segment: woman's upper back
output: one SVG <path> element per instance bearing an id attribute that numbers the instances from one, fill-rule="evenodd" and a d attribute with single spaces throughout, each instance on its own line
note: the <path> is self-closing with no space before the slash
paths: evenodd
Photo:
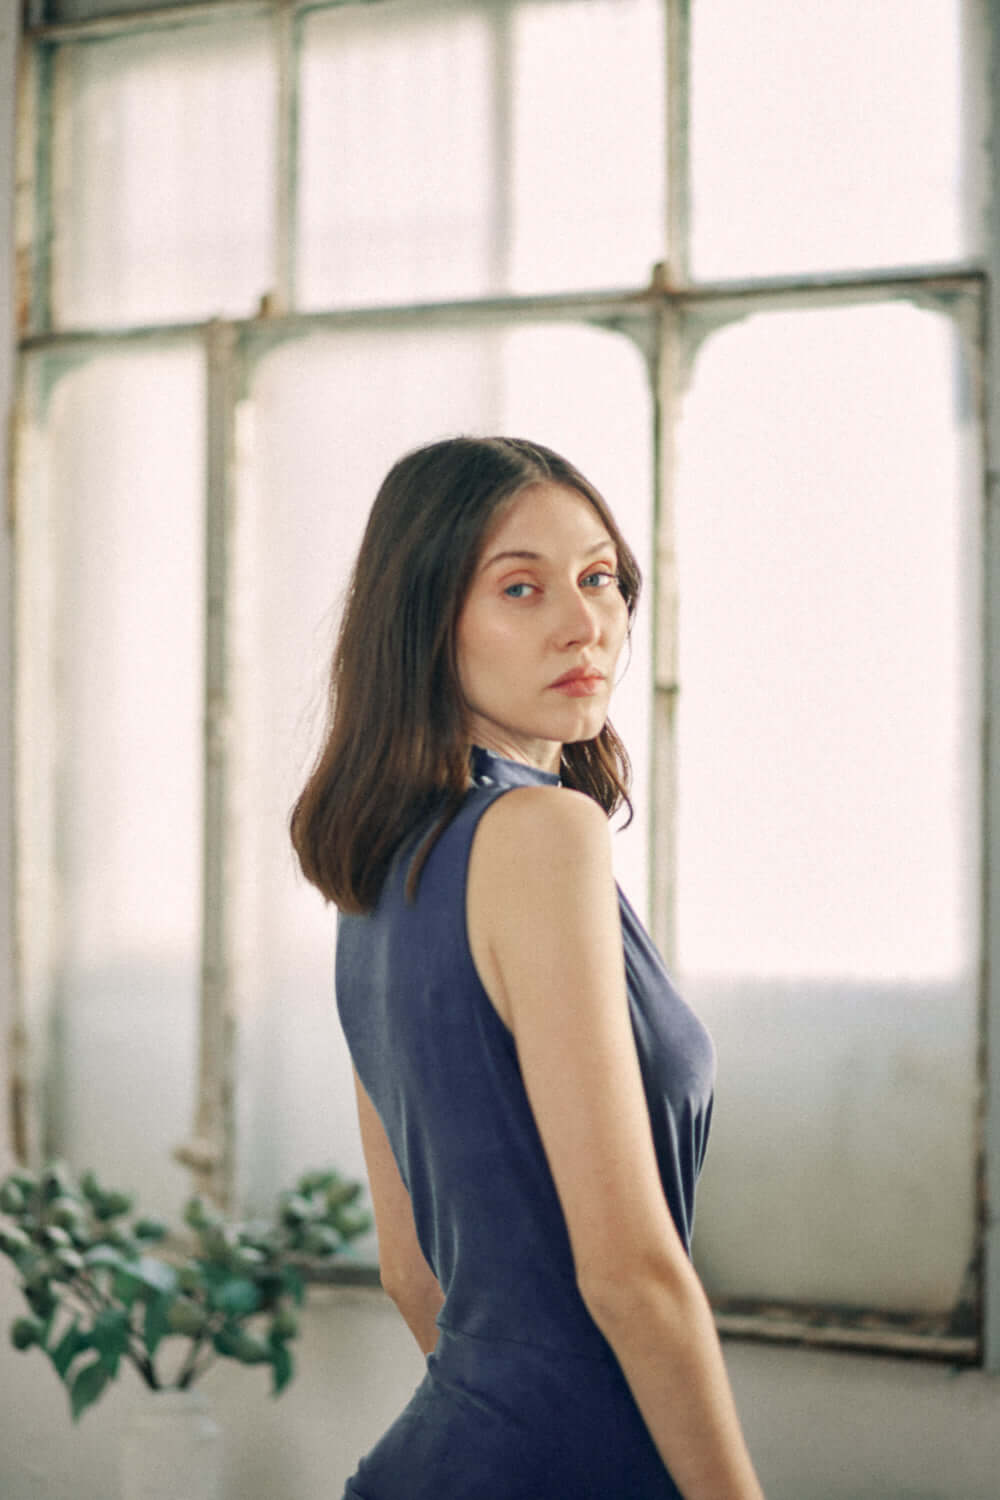
<path id="1" fill-rule="evenodd" d="M 557 784 L 557 777 L 476 750 L 472 786 L 458 815 L 436 843 L 423 869 L 415 901 L 407 901 L 404 886 L 413 845 L 399 854 L 373 913 L 340 918 L 337 959 L 338 1008 L 357 1071 L 382 1120 L 412 1202 L 420 1243 L 446 1294 L 441 1325 L 484 1337 L 508 1338 L 605 1358 L 606 1348 L 579 1296 L 566 1221 L 522 1079 L 515 1041 L 484 989 L 470 949 L 466 919 L 467 874 L 472 846 L 483 814 L 513 787 Z M 679 1236 L 689 1245 L 695 1185 L 709 1128 L 714 1057 L 710 1039 L 673 989 L 648 938 L 622 896 L 620 906 L 628 1003 L 661 1181 Z"/>

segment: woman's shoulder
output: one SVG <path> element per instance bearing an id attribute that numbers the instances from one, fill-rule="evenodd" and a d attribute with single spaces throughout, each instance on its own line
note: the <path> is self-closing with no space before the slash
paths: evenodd
<path id="1" fill-rule="evenodd" d="M 542 785 L 515 787 L 494 798 L 479 819 L 472 853 L 476 862 L 512 868 L 528 884 L 573 867 L 576 862 L 604 861 L 610 854 L 610 834 L 606 813 L 589 795 L 568 788 Z"/>
<path id="2" fill-rule="evenodd" d="M 513 985 L 520 996 L 532 989 L 516 981 L 520 963 L 527 960 L 548 972 L 567 972 L 584 960 L 583 955 L 603 942 L 621 941 L 607 817 L 601 807 L 585 794 L 555 786 L 531 786 L 509 790 L 484 811 L 471 850 L 466 891 L 466 919 L 469 945 L 477 973 L 498 1014 L 511 1031 L 518 1032 Z"/>

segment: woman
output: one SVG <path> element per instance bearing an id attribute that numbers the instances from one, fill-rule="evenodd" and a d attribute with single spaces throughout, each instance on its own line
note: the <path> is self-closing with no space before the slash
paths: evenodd
<path id="1" fill-rule="evenodd" d="M 600 495 L 569 462 L 541 446 L 517 440 L 456 438 L 420 449 L 395 464 L 377 496 L 355 568 L 333 666 L 331 713 L 326 745 L 292 815 L 293 839 L 305 874 L 338 907 L 337 1002 L 356 1071 L 359 1116 L 378 1232 L 382 1279 L 428 1359 L 425 1381 L 346 1487 L 351 1500 L 761 1500 L 729 1390 L 710 1310 L 688 1256 L 695 1184 L 709 1125 L 714 1058 L 709 1037 L 680 999 L 612 875 L 608 816 L 627 799 L 628 758 L 607 718 L 609 696 L 641 582 L 635 561 Z"/>

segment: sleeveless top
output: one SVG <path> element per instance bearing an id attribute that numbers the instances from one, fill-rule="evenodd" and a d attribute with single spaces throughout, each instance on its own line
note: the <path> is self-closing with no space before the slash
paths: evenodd
<path id="1" fill-rule="evenodd" d="M 610 1349 L 577 1291 L 568 1231 L 519 1069 L 514 1038 L 490 1002 L 473 963 L 466 929 L 466 875 L 478 820 L 496 799 L 519 785 L 559 785 L 557 776 L 476 749 L 472 759 L 473 785 L 425 863 L 413 902 L 404 893 L 409 864 L 426 827 L 399 850 L 373 912 L 339 918 L 336 969 L 337 1004 L 352 1060 L 385 1130 L 410 1197 L 420 1245 L 444 1292 L 439 1342 L 414 1400 L 360 1467 L 345 1493 L 361 1500 L 562 1500 L 562 1496 L 674 1497 L 678 1494 L 659 1459 Z M 704 1156 L 711 1115 L 715 1059 L 711 1038 L 673 988 L 659 956 L 623 893 L 619 894 L 628 1003 L 664 1193 L 684 1247 L 690 1248 L 696 1179 Z"/>

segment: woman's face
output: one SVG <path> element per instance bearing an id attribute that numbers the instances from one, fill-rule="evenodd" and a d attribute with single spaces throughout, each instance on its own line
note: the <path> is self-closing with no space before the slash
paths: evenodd
<path id="1" fill-rule="evenodd" d="M 617 585 L 617 553 L 613 542 L 595 509 L 579 493 L 551 482 L 534 484 L 515 497 L 489 532 L 458 620 L 456 638 L 458 669 L 472 743 L 549 771 L 558 769 L 562 744 L 595 738 L 605 724 L 616 664 L 627 630 L 627 608 Z"/>

